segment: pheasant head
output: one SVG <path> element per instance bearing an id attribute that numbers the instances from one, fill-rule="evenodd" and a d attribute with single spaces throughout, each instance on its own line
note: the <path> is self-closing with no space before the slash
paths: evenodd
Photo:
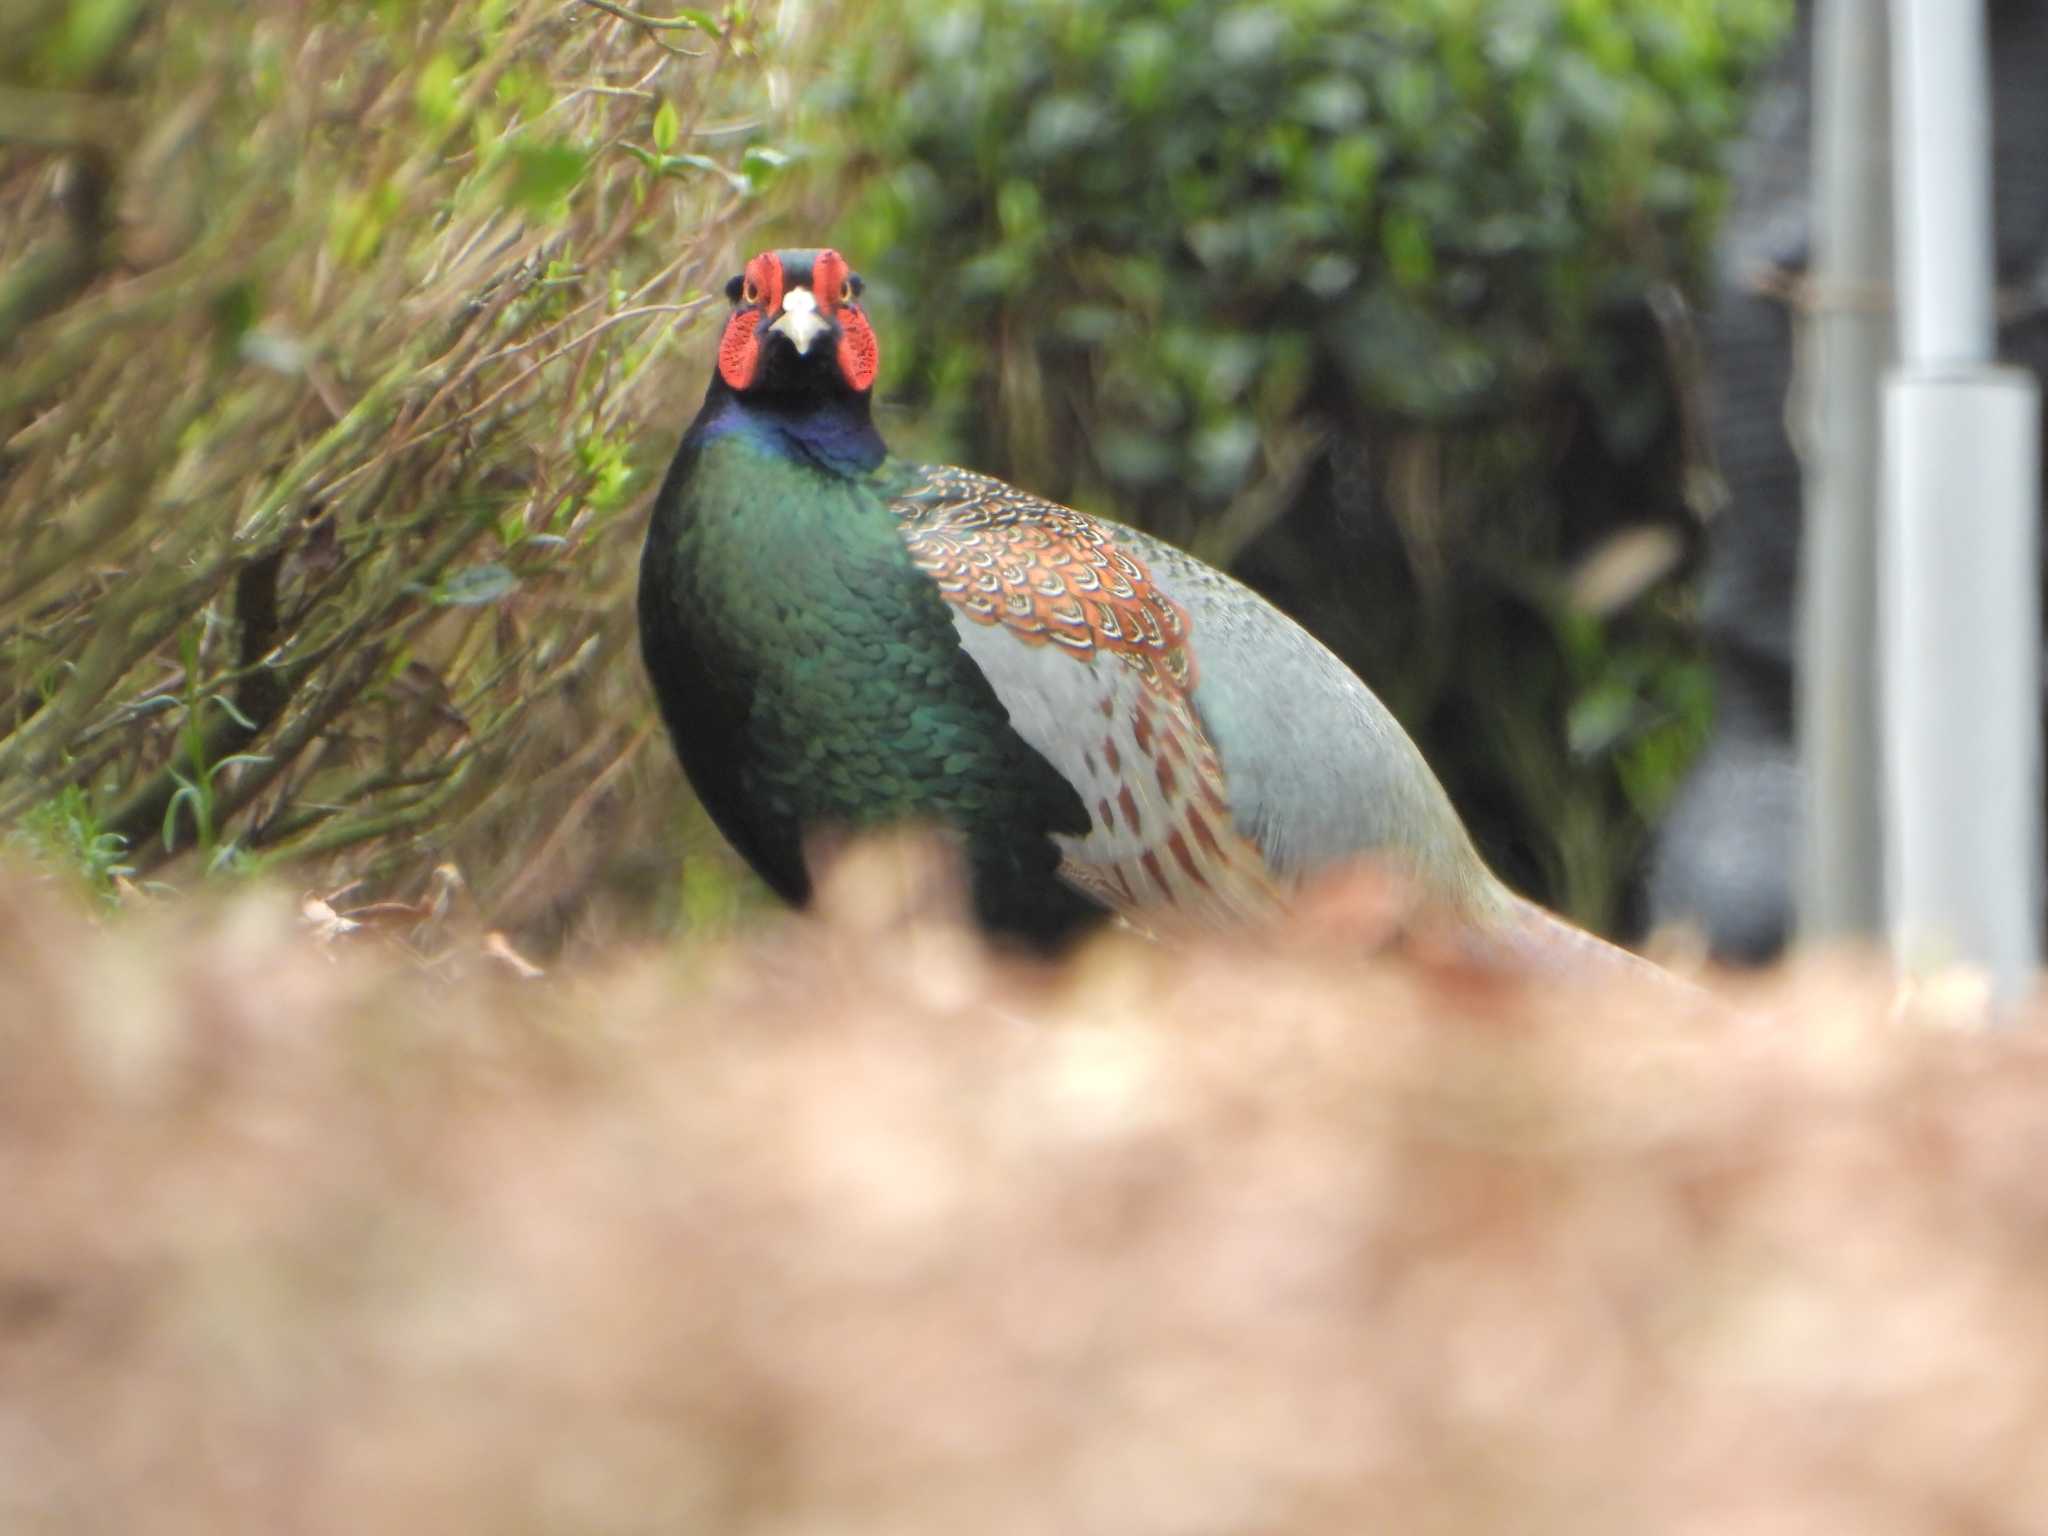
<path id="1" fill-rule="evenodd" d="M 865 394 L 874 384 L 879 348 L 861 304 L 862 280 L 836 250 L 768 250 L 757 255 L 726 286 L 733 307 L 720 342 L 717 367 L 726 385 L 741 395 Z"/>

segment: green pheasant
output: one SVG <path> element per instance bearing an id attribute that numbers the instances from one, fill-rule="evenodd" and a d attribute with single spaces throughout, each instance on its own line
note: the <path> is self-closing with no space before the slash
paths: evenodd
<path id="1" fill-rule="evenodd" d="M 1305 878 L 1364 854 L 1389 862 L 1489 950 L 1532 958 L 1627 957 L 1510 892 L 1489 871 L 1422 755 L 1371 691 L 1309 633 L 1232 578 L 1139 531 L 1058 505 L 971 471 L 892 458 L 870 416 L 878 349 L 858 278 L 835 250 L 758 254 L 727 288 L 732 303 L 709 388 L 659 493 L 644 552 L 638 601 L 644 658 L 681 763 L 716 824 L 772 888 L 794 903 L 807 897 L 806 830 L 924 822 L 952 828 L 965 856 L 978 917 L 996 932 L 1053 945 L 1110 911 L 1229 924 L 1281 913 Z"/>

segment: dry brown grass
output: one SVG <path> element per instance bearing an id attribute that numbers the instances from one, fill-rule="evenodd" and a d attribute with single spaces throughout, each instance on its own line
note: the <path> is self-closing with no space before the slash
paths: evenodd
<path id="1" fill-rule="evenodd" d="M 0 23 L 0 566 L 0 828 L 26 818 L 64 842 L 114 836 L 137 874 L 184 881 L 202 868 L 290 862 L 314 881 L 409 897 L 452 857 L 501 919 L 546 942 L 570 919 L 606 925 L 605 892 L 643 928 L 672 884 L 688 804 L 651 724 L 631 635 L 636 519 L 699 388 L 698 323 L 769 200 L 748 192 L 749 146 L 777 131 L 762 31 L 650 30 L 590 4 L 338 5 L 266 0 L 156 8 L 25 0 Z"/>
<path id="2" fill-rule="evenodd" d="M 1666 994 L 1574 993 L 1315 950 L 1159 949 L 1111 936 L 1059 969 L 1006 960 L 857 868 L 829 884 L 823 916 L 773 925 L 745 944 L 616 954 L 600 971 L 445 983 L 355 937 L 324 943 L 276 896 L 171 905 L 97 926 L 31 880 L 0 884 L 0 1526 L 11 1531 L 1197 1532 L 1944 1533 L 2048 1529 L 2048 1055 L 2036 1030 L 1981 1037 L 1897 1023 L 1885 988 L 1849 967 L 1776 977 L 1724 1013 L 1672 1014 Z"/>

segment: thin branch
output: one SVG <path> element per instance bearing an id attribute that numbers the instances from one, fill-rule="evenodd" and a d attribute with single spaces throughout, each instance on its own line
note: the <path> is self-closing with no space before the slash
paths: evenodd
<path id="1" fill-rule="evenodd" d="M 530 885 L 551 865 L 563 847 L 580 829 L 583 821 L 604 790 L 632 760 L 651 737 L 654 727 L 652 720 L 642 724 L 609 764 L 593 777 L 578 794 L 536 851 L 529 856 L 514 878 L 497 893 L 494 906 L 499 913 L 513 910 Z"/>
<path id="2" fill-rule="evenodd" d="M 659 18 L 630 10 L 609 0 L 578 0 L 583 3 L 647 30 L 650 41 L 666 52 L 680 56 L 698 58 L 705 56 L 702 50 L 691 50 L 666 42 L 656 34 L 665 30 L 688 30 L 701 32 L 705 30 L 700 19 L 689 17 Z"/>
<path id="3" fill-rule="evenodd" d="M 327 483 L 324 489 L 330 495 L 365 472 L 382 464 L 386 458 L 406 452 L 428 441 L 474 421 L 505 395 L 530 380 L 549 364 L 598 334 L 625 320 L 655 314 L 693 314 L 711 302 L 707 296 L 683 304 L 642 306 L 617 312 L 539 359 L 523 371 L 487 395 L 474 406 L 460 415 L 426 430 L 388 450 L 377 459 L 357 466 Z"/>

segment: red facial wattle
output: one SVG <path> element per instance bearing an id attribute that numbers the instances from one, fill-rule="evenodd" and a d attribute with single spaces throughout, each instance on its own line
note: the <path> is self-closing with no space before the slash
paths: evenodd
<path id="1" fill-rule="evenodd" d="M 729 318 L 719 346 L 718 365 L 721 376 L 728 385 L 737 390 L 743 390 L 750 386 L 758 365 L 760 348 L 757 332 L 763 314 L 757 309 L 742 309 L 734 312 Z"/>
<path id="2" fill-rule="evenodd" d="M 750 388 L 759 364 L 761 324 L 779 311 L 783 299 L 784 277 L 779 257 L 772 251 L 759 254 L 747 265 L 741 280 L 743 285 L 738 307 L 729 318 L 720 343 L 718 367 L 726 383 L 737 391 Z"/>
<path id="3" fill-rule="evenodd" d="M 835 313 L 842 331 L 837 349 L 837 358 L 841 372 L 850 388 L 857 392 L 864 392 L 872 387 L 878 368 L 878 348 L 874 334 L 864 314 L 857 308 L 842 308 Z"/>
<path id="4" fill-rule="evenodd" d="M 765 251 L 749 262 L 743 274 L 736 308 L 729 318 L 719 346 L 718 370 L 728 386 L 743 392 L 752 386 L 760 365 L 763 333 L 779 317 L 790 286 L 778 255 Z M 878 368 L 878 348 L 874 332 L 858 302 L 856 280 L 842 255 L 830 249 L 818 252 L 812 263 L 809 288 L 821 315 L 833 321 L 839 330 L 835 357 L 844 382 L 857 393 L 872 388 Z"/>
<path id="5" fill-rule="evenodd" d="M 874 333 L 858 303 L 853 275 L 845 259 L 835 249 L 820 250 L 813 262 L 812 286 L 822 310 L 837 322 L 841 330 L 836 355 L 845 382 L 858 393 L 872 387 L 878 367 L 878 349 Z"/>

